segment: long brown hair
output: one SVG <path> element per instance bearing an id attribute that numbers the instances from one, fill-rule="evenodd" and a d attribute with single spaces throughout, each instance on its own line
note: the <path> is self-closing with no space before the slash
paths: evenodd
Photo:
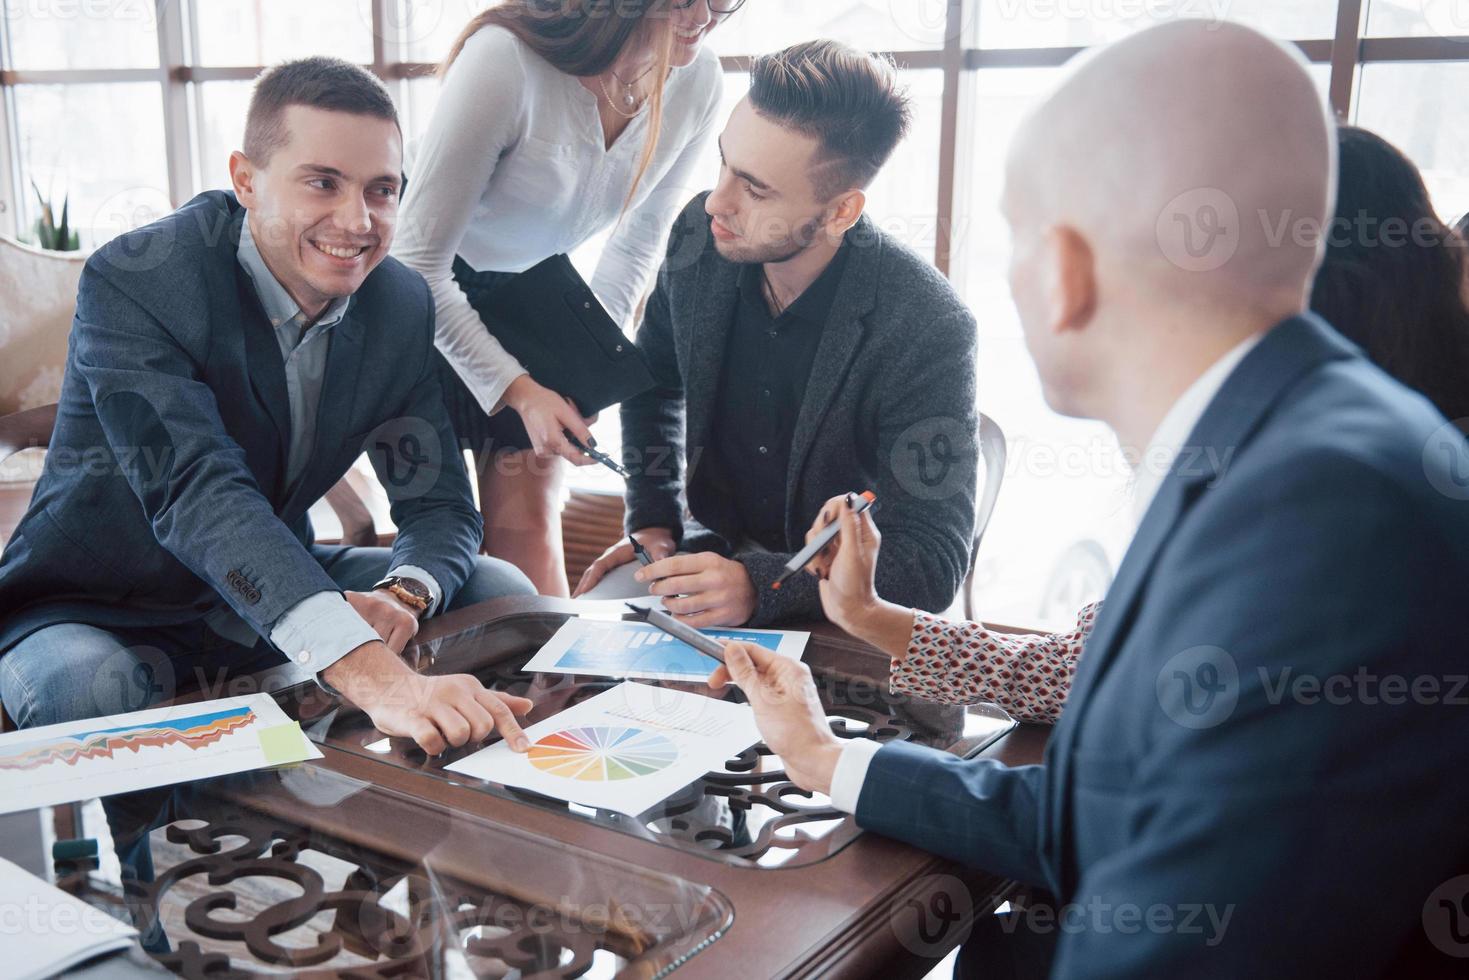
<path id="1" fill-rule="evenodd" d="M 488 26 L 497 26 L 509 31 L 560 72 L 581 78 L 594 77 L 608 71 L 630 42 L 652 43 L 655 53 L 654 77 L 659 80 L 651 93 L 649 127 L 638 169 L 623 205 L 629 206 L 656 153 L 664 110 L 664 84 L 671 67 L 673 44 L 671 21 L 667 15 L 667 0 L 504 0 L 474 16 L 455 41 L 438 72 L 445 76 L 471 36 Z"/>

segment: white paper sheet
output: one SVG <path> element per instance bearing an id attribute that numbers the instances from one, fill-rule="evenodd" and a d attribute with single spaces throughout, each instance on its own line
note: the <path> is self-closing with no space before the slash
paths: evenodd
<path id="1" fill-rule="evenodd" d="M 0 923 L 0 946 L 4 952 L 0 975 L 8 980 L 36 980 L 54 975 L 95 956 L 131 947 L 137 934 L 134 928 L 60 890 L 4 858 L 0 858 L 0 908 L 8 913 Z"/>
<path id="2" fill-rule="evenodd" d="M 703 682 L 718 665 L 716 661 L 649 624 L 632 621 L 610 621 L 574 618 L 567 621 L 526 666 L 526 670 L 535 672 L 630 678 Z M 797 661 L 803 656 L 810 634 L 806 632 L 741 629 L 711 629 L 699 631 L 716 639 L 742 641 L 760 645 Z"/>
<path id="3" fill-rule="evenodd" d="M 633 815 L 642 813 L 710 771 L 721 770 L 726 762 L 758 740 L 759 735 L 751 708 L 677 690 L 626 682 L 526 729 L 532 745 L 529 754 L 516 754 L 503 741 L 445 767 L 451 771 L 577 803 Z"/>
<path id="4" fill-rule="evenodd" d="M 0 814 L 195 780 L 321 757 L 318 751 L 267 694 L 258 694 L 116 715 L 19 731 L 0 736 Z"/>

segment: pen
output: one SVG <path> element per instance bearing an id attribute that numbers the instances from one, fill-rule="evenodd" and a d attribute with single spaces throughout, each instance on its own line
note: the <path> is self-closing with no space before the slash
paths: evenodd
<path id="1" fill-rule="evenodd" d="M 609 456 L 585 445 L 568 430 L 564 429 L 563 433 L 573 446 L 580 451 L 625 479 L 630 476 L 625 469 Z"/>
<path id="2" fill-rule="evenodd" d="M 646 567 L 651 564 L 653 560 L 643 545 L 634 537 L 630 535 L 628 540 L 630 541 L 636 556 L 641 565 Z"/>
<path id="3" fill-rule="evenodd" d="M 627 606 L 638 618 L 723 664 L 725 660 L 722 644 L 659 610 L 651 608 L 642 608 L 628 601 Z"/>
<path id="4" fill-rule="evenodd" d="M 825 526 L 807 546 L 791 558 L 786 564 L 780 576 L 770 587 L 777 591 L 793 576 L 799 572 L 827 546 L 840 532 L 840 520 L 833 520 Z M 876 505 L 876 495 L 870 491 L 864 491 L 855 502 L 850 493 L 847 498 L 848 505 L 857 515 Z"/>

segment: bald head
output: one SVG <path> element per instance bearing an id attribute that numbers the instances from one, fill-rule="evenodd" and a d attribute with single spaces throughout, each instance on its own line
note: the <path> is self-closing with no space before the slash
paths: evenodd
<path id="1" fill-rule="evenodd" d="M 1226 303 L 1290 303 L 1303 299 L 1320 257 L 1319 229 L 1331 213 L 1334 142 L 1329 114 L 1297 53 L 1247 28 L 1209 21 L 1180 21 L 1144 31 L 1104 49 L 1086 61 L 1028 121 L 1011 149 L 1008 197 L 1012 215 L 1021 224 L 1073 226 L 1094 247 L 1103 280 L 1115 274 L 1157 296 Z"/>
<path id="2" fill-rule="evenodd" d="M 1022 127 L 1011 148 L 1003 206 L 1013 235 L 1011 286 L 1048 399 L 1059 412 L 1105 419 L 1145 443 L 1153 424 L 1193 379 L 1239 341 L 1306 307 L 1334 194 L 1335 146 L 1333 123 L 1298 54 L 1252 30 L 1218 22 L 1180 21 L 1139 32 L 1088 57 Z"/>

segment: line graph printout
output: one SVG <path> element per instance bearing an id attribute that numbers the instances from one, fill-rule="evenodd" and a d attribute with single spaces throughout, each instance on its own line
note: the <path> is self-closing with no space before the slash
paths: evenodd
<path id="1" fill-rule="evenodd" d="M 683 642 L 646 623 L 573 618 L 568 620 L 526 666 L 526 671 L 659 680 L 704 681 L 717 666 L 717 662 Z M 699 631 L 715 639 L 748 642 L 798 660 L 802 657 L 810 635 L 806 632 L 741 629 L 708 629 Z"/>
<path id="2" fill-rule="evenodd" d="M 0 814 L 224 775 L 322 756 L 268 695 L 260 694 L 136 712 L 24 730 L 0 736 Z"/>
<path id="3" fill-rule="evenodd" d="M 626 681 L 525 730 L 532 745 L 526 754 L 516 754 L 502 741 L 445 767 L 451 771 L 581 804 L 637 816 L 710 771 L 721 769 L 725 763 L 759 739 L 751 708 L 680 691 Z"/>

